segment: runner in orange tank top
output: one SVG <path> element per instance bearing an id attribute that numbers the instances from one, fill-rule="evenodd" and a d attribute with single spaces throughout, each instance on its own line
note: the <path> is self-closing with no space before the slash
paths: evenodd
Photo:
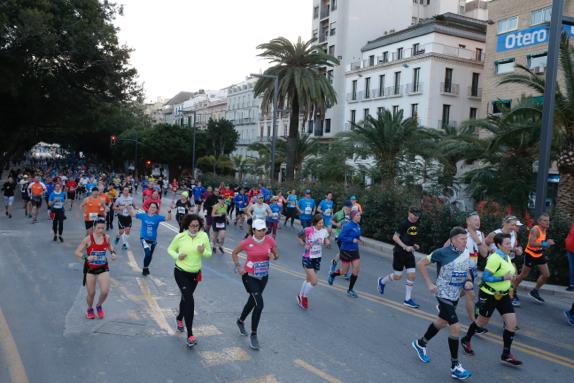
<path id="1" fill-rule="evenodd" d="M 105 203 L 105 199 L 100 196 L 100 193 L 97 187 L 94 187 L 91 191 L 91 195 L 85 198 L 81 205 L 82 210 L 83 210 L 85 226 L 87 234 L 88 235 L 92 233 L 92 229 L 95 221 L 98 217 L 105 217 L 106 207 Z"/>

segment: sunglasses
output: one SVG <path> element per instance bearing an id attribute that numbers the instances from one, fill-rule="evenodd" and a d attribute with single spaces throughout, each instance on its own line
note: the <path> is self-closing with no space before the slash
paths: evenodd
<path id="1" fill-rule="evenodd" d="M 193 228 L 197 228 L 201 226 L 198 224 L 190 224 L 189 227 Z"/>

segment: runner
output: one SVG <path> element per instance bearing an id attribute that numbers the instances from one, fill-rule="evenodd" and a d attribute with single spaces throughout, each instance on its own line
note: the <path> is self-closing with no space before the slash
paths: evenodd
<path id="1" fill-rule="evenodd" d="M 195 202 L 196 209 L 196 213 L 200 212 L 202 208 L 202 196 L 205 191 L 206 191 L 204 187 L 202 185 L 201 181 L 197 181 L 196 185 L 191 191 L 193 195 Z"/>
<path id="2" fill-rule="evenodd" d="M 170 185 L 173 194 L 173 198 L 175 199 L 177 191 L 179 187 L 179 186 L 178 182 L 176 178 L 173 178 L 173 179 Z"/>
<path id="3" fill-rule="evenodd" d="M 245 328 L 244 321 L 252 311 L 251 320 L 250 349 L 259 350 L 259 344 L 257 333 L 259 323 L 264 305 L 262 294 L 268 281 L 269 267 L 269 263 L 270 259 L 278 260 L 279 255 L 277 249 L 275 240 L 271 237 L 265 234 L 267 229 L 264 220 L 257 219 L 253 221 L 251 235 L 240 243 L 232 252 L 232 258 L 235 265 L 235 269 L 240 275 L 246 290 L 249 295 L 249 298 L 236 322 L 242 336 L 247 336 L 248 334 Z M 240 263 L 238 255 L 242 252 L 246 252 L 246 258 L 243 268 Z"/>
<path id="4" fill-rule="evenodd" d="M 73 202 L 76 198 L 76 192 L 78 185 L 78 184 L 71 176 L 66 182 L 65 184 L 67 192 L 67 198 L 70 202 L 70 211 L 73 207 Z"/>
<path id="5" fill-rule="evenodd" d="M 54 189 L 49 196 L 48 205 L 52 212 L 54 216 L 52 224 L 53 238 L 54 243 L 58 238 L 62 242 L 64 242 L 62 235 L 63 233 L 63 225 L 65 217 L 64 204 L 65 206 L 66 193 L 62 189 L 61 183 L 57 182 L 55 185 Z"/>
<path id="6" fill-rule="evenodd" d="M 213 190 L 211 187 L 208 187 L 206 192 L 202 195 L 203 201 L 203 207 L 206 211 L 205 216 L 205 230 L 208 235 L 210 234 L 210 230 L 212 226 L 213 222 L 212 211 L 213 207 L 218 203 L 219 198 L 219 191 L 217 188 Z"/>
<path id="7" fill-rule="evenodd" d="M 511 352 L 511 347 L 515 334 L 517 321 L 515 312 L 511 302 L 512 288 L 511 281 L 516 277 L 516 269 L 511 260 L 509 255 L 512 249 L 511 238 L 510 234 L 498 233 L 493 240 L 497 250 L 489 256 L 482 278 L 479 294 L 479 315 L 477 319 L 473 321 L 469 327 L 467 334 L 461 340 L 461 344 L 465 353 L 471 355 L 475 354 L 471 345 L 471 339 L 478 329 L 484 328 L 488 323 L 495 309 L 500 313 L 504 322 L 503 339 L 503 351 L 501 357 L 501 362 L 514 366 L 518 366 L 523 365 L 521 361 L 515 359 Z"/>
<path id="8" fill-rule="evenodd" d="M 157 230 L 160 223 L 166 220 L 166 217 L 158 214 L 159 210 L 158 204 L 152 201 L 149 205 L 148 213 L 138 213 L 134 216 L 141 221 L 140 238 L 144 251 L 144 259 L 142 271 L 142 275 L 146 276 L 150 274 L 149 268 L 157 242 Z M 171 220 L 171 210 L 168 210 L 167 221 Z"/>
<path id="9" fill-rule="evenodd" d="M 362 215 L 363 210 L 362 206 L 358 201 L 356 196 L 354 195 L 353 194 L 350 198 L 350 200 L 352 203 L 352 210 L 354 210 L 360 212 Z"/>
<path id="10" fill-rule="evenodd" d="M 5 215 L 12 219 L 12 206 L 13 204 L 15 191 L 17 186 L 15 182 L 13 177 L 9 176 L 6 182 L 3 184 L 2 188 L 4 199 L 5 211 Z"/>
<path id="11" fill-rule="evenodd" d="M 185 231 L 178 234 L 174 237 L 167 250 L 168 254 L 172 257 L 175 262 L 174 273 L 175 280 L 181 292 L 181 297 L 179 307 L 179 312 L 176 319 L 177 323 L 177 328 L 181 333 L 183 330 L 183 320 L 185 320 L 185 325 L 187 332 L 187 346 L 192 347 L 197 344 L 197 338 L 193 335 L 194 303 L 194 299 L 193 295 L 196 288 L 202 277 L 201 270 L 202 262 L 202 258 L 206 258 L 211 257 L 212 251 L 207 234 L 202 229 L 203 221 L 199 216 L 195 215 L 184 215 L 181 222 L 181 226 Z"/>
<path id="12" fill-rule="evenodd" d="M 528 244 L 525 250 L 524 264 L 521 273 L 513 280 L 514 296 L 512 302 L 513 306 L 520 306 L 520 301 L 516 293 L 519 285 L 523 279 L 527 277 L 534 266 L 537 266 L 540 274 L 536 282 L 535 288 L 529 292 L 529 296 L 536 302 L 541 304 L 545 302 L 543 298 L 539 295 L 539 290 L 546 281 L 550 275 L 547 258 L 544 254 L 544 251 L 555 244 L 554 240 L 547 238 L 547 231 L 550 225 L 550 216 L 546 213 L 542 213 L 538 219 L 538 224 L 531 229 L 528 240 Z"/>
<path id="13" fill-rule="evenodd" d="M 181 193 L 181 198 L 173 202 L 171 206 L 172 211 L 174 208 L 176 212 L 176 220 L 179 226 L 179 231 L 180 233 L 184 231 L 182 224 L 184 217 L 189 214 L 193 206 L 189 199 L 189 192 L 185 191 Z"/>
<path id="14" fill-rule="evenodd" d="M 85 225 L 86 231 L 86 236 L 93 232 L 94 221 L 100 217 L 104 218 L 105 223 L 105 200 L 100 197 L 98 187 L 93 187 L 92 191 L 88 190 L 87 193 L 91 192 L 91 194 L 85 198 L 80 207 L 83 211 Z"/>
<path id="15" fill-rule="evenodd" d="M 307 277 L 303 282 L 300 292 L 297 297 L 299 307 L 305 310 L 308 310 L 308 296 L 312 288 L 318 284 L 317 273 L 320 269 L 322 253 L 322 247 L 330 244 L 329 235 L 328 231 L 324 227 L 324 219 L 321 214 L 317 214 L 313 217 L 312 226 L 306 228 L 299 234 L 298 238 L 300 242 L 305 248 L 302 258 L 302 265 Z"/>
<path id="16" fill-rule="evenodd" d="M 264 196 L 260 193 L 256 198 L 256 199 L 252 204 L 248 206 L 246 211 L 247 215 L 252 221 L 259 220 L 266 222 L 267 218 L 273 214 L 269 206 L 264 201 Z"/>
<path id="17" fill-rule="evenodd" d="M 395 243 L 393 251 L 393 272 L 387 276 L 378 278 L 378 291 L 382 296 L 386 285 L 394 280 L 400 280 L 405 269 L 407 274 L 407 278 L 405 286 L 405 297 L 403 305 L 417 309 L 421 306 L 412 299 L 412 293 L 416 276 L 416 264 L 414 251 L 421 249 L 417 243 L 418 225 L 422 213 L 420 209 L 416 207 L 410 207 L 407 218 L 398 226 L 392 238 Z"/>
<path id="18" fill-rule="evenodd" d="M 118 233 L 115 239 L 115 244 L 117 245 L 120 239 L 122 240 L 122 249 L 127 251 L 128 245 L 128 241 L 127 239 L 130 233 L 132 225 L 132 214 L 136 209 L 133 198 L 130 194 L 130 190 L 129 186 L 124 186 L 122 190 L 122 194 L 117 198 L 113 206 L 113 209 L 116 213 L 118 217 Z"/>
<path id="19" fill-rule="evenodd" d="M 84 259 L 84 269 L 83 285 L 86 285 L 87 293 L 86 301 L 88 307 L 86 313 L 86 319 L 94 319 L 95 315 L 93 307 L 93 303 L 96 291 L 96 281 L 100 287 L 100 292 L 96 306 L 96 310 L 98 318 L 103 319 L 105 315 L 102 306 L 109 293 L 110 282 L 108 261 L 106 255 L 109 250 L 112 260 L 116 260 L 116 254 L 110 242 L 109 236 L 105 232 L 105 218 L 100 216 L 95 223 L 94 232 L 85 237 L 75 251 L 75 255 Z"/>
<path id="20" fill-rule="evenodd" d="M 243 226 L 245 219 L 245 210 L 248 204 L 248 198 L 245 193 L 245 189 L 241 188 L 238 194 L 234 198 L 234 203 L 236 208 L 236 212 L 234 224 L 235 226 L 239 221 L 240 230 L 243 230 Z"/>
<path id="21" fill-rule="evenodd" d="M 289 219 L 291 220 L 291 227 L 293 227 L 295 218 L 297 217 L 297 204 L 298 198 L 295 190 L 291 190 L 291 191 L 287 197 L 286 202 L 286 216 L 284 224 L 285 228 Z"/>
<path id="22" fill-rule="evenodd" d="M 317 213 L 322 214 L 324 221 L 324 225 L 328 232 L 331 233 L 332 227 L 331 219 L 333 214 L 334 208 L 334 203 L 332 200 L 333 195 L 332 192 L 327 192 L 324 200 L 320 202 L 317 209 Z"/>
<path id="23" fill-rule="evenodd" d="M 298 205 L 297 205 L 300 223 L 303 228 L 311 226 L 311 221 L 313 216 L 315 212 L 315 200 L 311 198 L 311 190 L 306 188 L 305 192 L 304 197 L 298 201 Z"/>
<path id="24" fill-rule="evenodd" d="M 276 238 L 278 228 L 280 221 L 281 207 L 278 203 L 278 196 L 272 196 L 270 202 L 269 207 L 271 211 L 271 215 L 267 215 L 266 222 L 268 228 L 267 235 L 271 234 L 274 239 Z"/>
<path id="25" fill-rule="evenodd" d="M 351 211 L 350 216 L 351 220 L 343 226 L 338 238 L 341 244 L 340 247 L 340 259 L 342 263 L 342 268 L 329 275 L 328 281 L 329 285 L 332 285 L 336 276 L 342 275 L 346 274 L 352 264 L 352 273 L 350 280 L 349 287 L 347 291 L 347 295 L 353 298 L 358 298 L 357 294 L 353 289 L 359 274 L 360 268 L 359 242 L 362 242 L 361 232 L 361 228 L 359 224 L 362 215 L 357 211 Z"/>
<path id="26" fill-rule="evenodd" d="M 429 326 L 422 338 L 414 340 L 411 344 L 416 351 L 419 358 L 423 363 L 429 363 L 430 359 L 426 351 L 427 344 L 440 330 L 448 326 L 449 330 L 448 344 L 451 356 L 451 378 L 463 380 L 472 376 L 471 372 L 464 369 L 458 359 L 458 354 L 460 326 L 456 312 L 456 307 L 463 287 L 472 289 L 472 281 L 469 271 L 470 265 L 469 254 L 466 249 L 467 237 L 466 229 L 459 227 L 454 227 L 450 232 L 450 245 L 436 250 L 426 257 L 418 261 L 417 266 L 420 273 L 425 281 L 428 288 L 437 298 L 439 306 L 438 318 Z M 426 267 L 432 263 L 437 263 L 440 269 L 435 286 L 430 278 Z"/>
<path id="27" fill-rule="evenodd" d="M 224 253 L 224 249 L 223 249 L 225 237 L 226 228 L 227 224 L 227 207 L 224 196 L 220 195 L 218 198 L 218 203 L 213 206 L 211 215 L 213 220 L 213 225 L 212 242 L 213 252 L 216 253 L 216 248 L 218 248 L 222 255 Z"/>
<path id="28" fill-rule="evenodd" d="M 346 201 L 343 206 L 341 210 L 334 214 L 332 218 L 332 225 L 335 229 L 334 230 L 335 236 L 335 240 L 339 250 L 336 256 L 332 259 L 330 269 L 330 273 L 334 273 L 337 269 L 338 261 L 340 257 L 340 247 L 341 243 L 338 238 L 340 233 L 343 226 L 350 221 L 350 214 L 352 210 L 352 205 L 350 201 Z"/>
<path id="29" fill-rule="evenodd" d="M 30 183 L 28 179 L 28 175 L 24 175 L 22 179 L 21 179 L 19 183 L 20 187 L 21 197 L 24 203 L 25 217 L 31 218 L 31 207 L 30 196 L 28 191 L 28 187 Z"/>
<path id="30" fill-rule="evenodd" d="M 113 208 L 115 201 L 118 196 L 118 192 L 113 183 L 109 185 L 107 193 L 105 193 L 106 203 L 107 208 L 106 221 L 106 230 L 113 230 L 113 220 L 115 212 Z"/>
<path id="31" fill-rule="evenodd" d="M 32 223 L 37 223 L 38 210 L 40 209 L 42 202 L 42 197 L 44 193 L 45 193 L 47 189 L 44 183 L 41 182 L 39 176 L 35 176 L 33 180 L 29 185 L 27 190 L 30 197 L 32 207 L 31 214 L 33 219 Z"/>
<path id="32" fill-rule="evenodd" d="M 150 204 L 155 203 L 158 207 L 158 211 L 161 210 L 161 196 L 160 191 L 156 190 L 153 190 L 149 197 L 146 197 L 143 204 L 143 210 L 147 212 L 149 208 Z M 148 190 L 150 189 L 145 189 Z"/>

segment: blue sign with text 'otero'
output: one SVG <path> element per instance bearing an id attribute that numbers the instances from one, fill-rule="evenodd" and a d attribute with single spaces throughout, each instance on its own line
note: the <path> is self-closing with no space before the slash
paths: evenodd
<path id="1" fill-rule="evenodd" d="M 548 42 L 549 34 L 550 34 L 548 25 L 542 25 L 517 31 L 513 31 L 505 34 L 499 35 L 497 39 L 496 50 L 497 52 L 501 52 L 516 49 L 525 48 L 531 46 Z M 563 30 L 570 37 L 574 36 L 574 28 L 570 26 L 564 26 Z"/>

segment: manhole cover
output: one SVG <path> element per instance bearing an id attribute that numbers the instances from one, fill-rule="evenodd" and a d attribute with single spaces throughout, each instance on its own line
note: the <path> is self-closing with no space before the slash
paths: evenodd
<path id="1" fill-rule="evenodd" d="M 138 323 L 115 321 L 107 322 L 94 331 L 97 333 L 112 335 L 129 336 L 133 337 L 140 335 L 144 331 L 145 325 Z"/>

